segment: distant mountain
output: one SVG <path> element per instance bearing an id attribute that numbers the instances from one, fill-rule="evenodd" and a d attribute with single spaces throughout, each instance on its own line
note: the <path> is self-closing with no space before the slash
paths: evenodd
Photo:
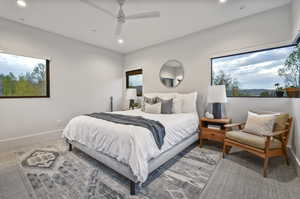
<path id="1" fill-rule="evenodd" d="M 239 95 L 237 96 L 255 96 L 260 97 L 258 96 L 269 97 L 276 96 L 275 94 L 275 90 L 271 89 L 239 89 L 239 92 L 238 90 Z M 229 97 L 231 94 L 230 92 L 230 94 Z"/>

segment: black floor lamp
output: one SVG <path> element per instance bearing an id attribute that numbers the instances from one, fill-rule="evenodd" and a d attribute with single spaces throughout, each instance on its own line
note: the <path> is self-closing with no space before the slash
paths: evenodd
<path id="1" fill-rule="evenodd" d="M 207 101 L 208 103 L 212 103 L 213 109 L 212 114 L 214 115 L 214 119 L 221 119 L 222 117 L 222 103 L 227 103 L 227 98 L 225 85 L 213 85 L 215 86 L 210 86 L 208 90 L 208 97 Z"/>

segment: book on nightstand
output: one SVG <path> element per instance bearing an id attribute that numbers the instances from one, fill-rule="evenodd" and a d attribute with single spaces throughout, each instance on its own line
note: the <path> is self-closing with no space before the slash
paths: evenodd
<path id="1" fill-rule="evenodd" d="M 212 129 L 220 130 L 222 128 L 220 126 L 216 125 L 208 125 L 207 128 Z"/>

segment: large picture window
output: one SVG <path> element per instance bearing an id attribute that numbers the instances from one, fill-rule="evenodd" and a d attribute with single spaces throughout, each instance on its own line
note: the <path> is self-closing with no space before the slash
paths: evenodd
<path id="1" fill-rule="evenodd" d="M 138 70 L 127 71 L 126 74 L 126 88 L 136 88 L 137 90 L 137 96 L 142 96 L 143 94 L 143 73 L 142 69 L 138 69 Z"/>
<path id="2" fill-rule="evenodd" d="M 280 97 L 289 96 L 288 89 L 290 88 L 297 91 L 294 97 L 299 97 L 299 90 L 300 82 L 299 84 L 300 68 L 300 46 L 291 45 L 281 47 L 232 55 L 229 56 L 217 57 L 211 59 L 212 69 L 212 85 L 226 85 L 227 96 L 232 97 Z"/>
<path id="3" fill-rule="evenodd" d="M 50 97 L 49 82 L 49 60 L 27 57 L 4 53 L 0 53 L 0 98 L 37 98 Z"/>

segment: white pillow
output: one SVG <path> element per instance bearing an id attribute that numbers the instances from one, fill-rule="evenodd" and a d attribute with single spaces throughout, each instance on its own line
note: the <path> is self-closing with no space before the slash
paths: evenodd
<path id="1" fill-rule="evenodd" d="M 185 113 L 190 113 L 197 112 L 196 104 L 197 98 L 197 92 L 191 92 L 193 93 L 183 94 L 177 94 L 176 98 L 181 99 L 183 100 L 182 107 L 182 112 Z"/>
<path id="2" fill-rule="evenodd" d="M 172 113 L 173 113 L 177 114 L 182 113 L 182 108 L 183 100 L 178 98 L 175 98 L 173 101 Z"/>
<path id="3" fill-rule="evenodd" d="M 144 96 L 147 97 L 151 98 L 158 97 L 165 100 L 168 100 L 176 97 L 176 93 L 145 93 Z"/>
<path id="4" fill-rule="evenodd" d="M 160 102 L 153 104 L 145 103 L 145 111 L 143 112 L 154 114 L 160 114 L 161 112 L 161 102 Z"/>
<path id="5" fill-rule="evenodd" d="M 244 129 L 243 130 L 243 131 L 254 134 L 261 135 L 271 134 L 273 131 L 274 125 L 276 118 L 276 114 L 265 114 L 263 115 L 254 113 L 249 111 L 247 121 Z"/>

